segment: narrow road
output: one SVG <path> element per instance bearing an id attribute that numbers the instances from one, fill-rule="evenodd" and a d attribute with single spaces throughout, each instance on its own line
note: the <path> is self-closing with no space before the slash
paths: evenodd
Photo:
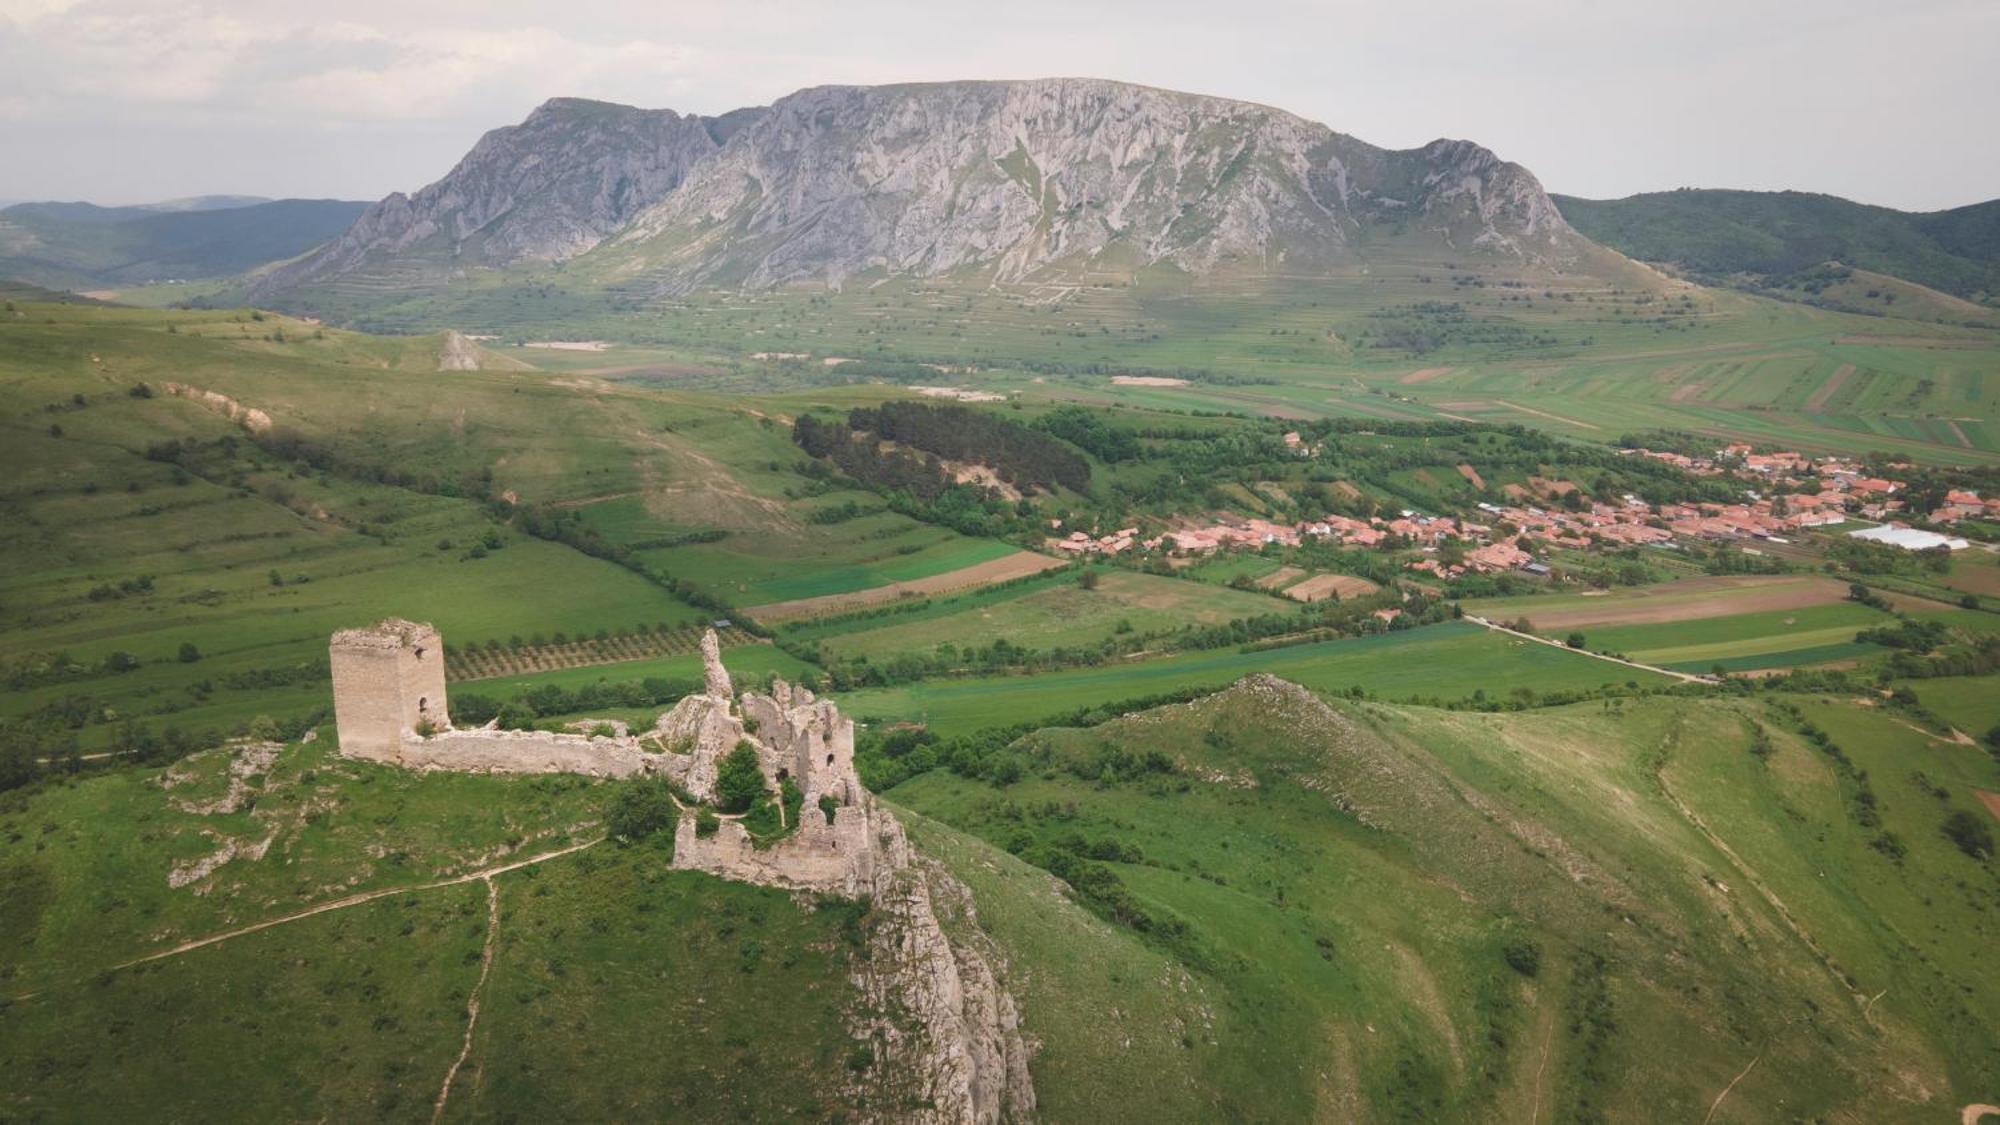
<path id="1" fill-rule="evenodd" d="M 1713 676 L 1682 672 L 1582 649 L 1574 649 L 1557 640 L 1517 630 L 1479 616 L 1468 614 L 1463 619 L 1492 630 L 1558 648 L 1564 651 L 1666 676 L 1690 683 L 1714 684 L 1720 682 Z"/>

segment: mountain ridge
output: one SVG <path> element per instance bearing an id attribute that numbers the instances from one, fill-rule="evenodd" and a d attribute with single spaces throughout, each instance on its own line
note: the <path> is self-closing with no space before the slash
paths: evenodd
<path id="1" fill-rule="evenodd" d="M 1159 267 L 1201 277 L 1227 268 L 1267 273 L 1364 269 L 1376 246 L 1405 241 L 1525 267 L 1575 271 L 1603 252 L 1572 231 L 1532 173 L 1470 141 L 1440 140 L 1414 150 L 1385 150 L 1272 106 L 1096 79 L 1062 78 L 810 87 L 763 106 L 707 117 L 570 98 L 549 99 L 519 124 L 489 131 L 445 177 L 414 193 L 389 195 L 325 248 L 269 272 L 252 289 L 259 300 L 330 283 L 389 289 L 447 282 L 473 269 L 569 264 L 604 283 L 658 297 L 709 285 L 835 284 L 865 273 L 950 274 L 971 271 L 1002 282 L 1073 270 L 1123 273 Z"/>

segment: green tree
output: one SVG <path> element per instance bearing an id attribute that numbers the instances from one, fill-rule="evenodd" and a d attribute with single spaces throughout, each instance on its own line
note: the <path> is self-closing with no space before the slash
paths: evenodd
<path id="1" fill-rule="evenodd" d="M 740 740 L 732 751 L 719 762 L 716 783 L 719 806 L 726 812 L 736 813 L 748 810 L 757 800 L 765 795 L 767 788 L 755 747 L 746 740 Z"/>
<path id="2" fill-rule="evenodd" d="M 193 663 L 201 660 L 201 654 L 197 646 L 190 642 L 184 642 L 179 646 L 178 655 L 179 661 L 183 663 Z"/>
<path id="3" fill-rule="evenodd" d="M 622 786 L 612 800 L 607 813 L 607 826 L 612 836 L 627 842 L 637 841 L 664 829 L 678 821 L 679 810 L 663 779 L 644 779 L 630 782 Z"/>
<path id="4" fill-rule="evenodd" d="M 1993 856 L 1995 849 L 1993 834 L 1984 817 L 1965 810 L 1959 810 L 1949 816 L 1941 827 L 1943 834 L 1968 856 L 1978 860 Z"/>

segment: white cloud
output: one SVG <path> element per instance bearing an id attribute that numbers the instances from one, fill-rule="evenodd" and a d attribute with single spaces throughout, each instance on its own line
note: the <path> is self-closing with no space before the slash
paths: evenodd
<path id="1" fill-rule="evenodd" d="M 1942 206 L 2000 193 L 2000 149 L 1967 141 L 1965 121 L 2000 100 L 2000 5 L 1990 0 L 1687 0 L 1669 7 L 1582 0 L 1279 0 L 1221 5 L 1208 0 L 780 0 L 149 0 L 0 0 L 0 196 L 101 194 L 132 179 L 136 151 L 145 151 L 144 183 L 175 195 L 214 190 L 363 195 L 416 187 L 446 169 L 483 130 L 513 122 L 548 96 L 575 95 L 707 114 L 769 101 L 804 85 L 1085 74 L 1264 101 L 1374 142 L 1405 147 L 1442 135 L 1473 138 L 1536 170 L 1553 190 L 1602 195 L 1689 184 L 1820 189 L 1902 206 Z"/>

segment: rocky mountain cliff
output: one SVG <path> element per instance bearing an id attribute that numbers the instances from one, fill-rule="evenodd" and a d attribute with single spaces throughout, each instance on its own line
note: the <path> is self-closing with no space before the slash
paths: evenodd
<path id="1" fill-rule="evenodd" d="M 255 291 L 267 293 L 359 274 L 415 281 L 467 268 L 561 261 L 587 251 L 680 185 L 692 167 L 719 150 L 739 115 L 709 118 L 559 97 L 543 104 L 519 125 L 489 131 L 445 177 L 412 195 L 395 193 L 368 208 L 343 235 L 297 261 L 277 267 L 258 280 Z"/>
<path id="2" fill-rule="evenodd" d="M 466 269 L 582 259 L 575 272 L 643 291 L 682 292 L 704 285 L 770 286 L 805 281 L 838 282 L 871 271 L 933 275 L 967 271 L 1006 281 L 1053 272 L 1175 268 L 1197 276 L 1228 268 L 1291 276 L 1359 266 L 1390 243 L 1413 239 L 1446 252 L 1559 270 L 1577 266 L 1594 247 L 1570 229 L 1532 174 L 1471 142 L 1440 140 L 1417 150 L 1388 151 L 1271 107 L 1098 80 L 1052 79 L 806 89 L 772 104 L 711 119 L 558 98 L 517 126 L 492 132 L 444 179 L 410 197 L 395 194 L 374 207 L 341 239 L 261 280 L 261 294 L 341 280 L 377 285 Z"/>

